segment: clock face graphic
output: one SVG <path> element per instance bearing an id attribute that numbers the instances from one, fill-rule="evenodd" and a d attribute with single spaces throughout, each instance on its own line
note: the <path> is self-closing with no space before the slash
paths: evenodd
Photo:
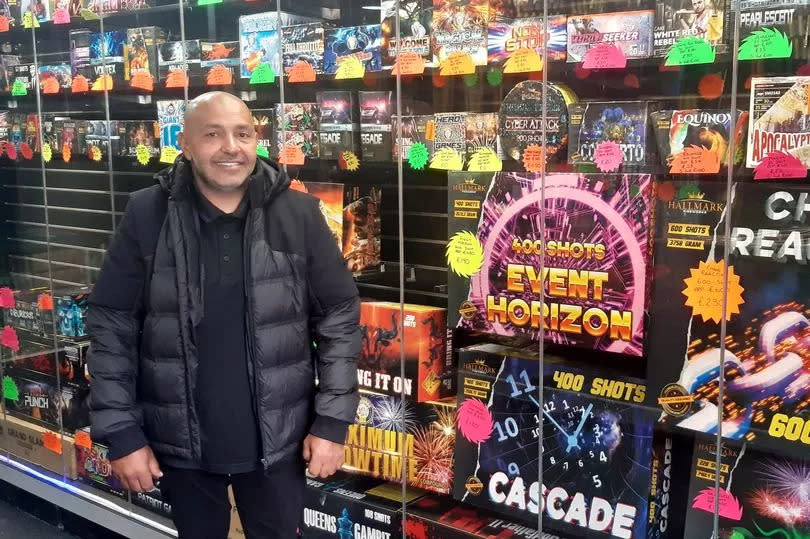
<path id="1" fill-rule="evenodd" d="M 470 484 L 480 483 L 483 487 L 479 496 L 468 492 L 463 500 L 536 525 L 540 494 L 530 487 L 540 479 L 538 464 L 542 462 L 542 485 L 548 490 L 561 486 L 572 496 L 581 492 L 587 501 L 597 496 L 614 506 L 619 503 L 636 507 L 634 537 L 643 535 L 646 525 L 647 496 L 649 489 L 653 421 L 640 407 L 563 390 L 544 388 L 542 407 L 539 400 L 539 363 L 533 360 L 505 357 L 492 384 L 487 404 L 493 420 L 493 429 L 489 439 L 477 445 L 457 441 L 457 478 Z M 564 531 L 574 529 L 564 522 L 551 519 L 544 511 L 542 527 Z M 607 535 L 576 527 L 578 536 L 603 537 Z M 516 483 L 525 495 L 514 494 L 513 489 Z"/>

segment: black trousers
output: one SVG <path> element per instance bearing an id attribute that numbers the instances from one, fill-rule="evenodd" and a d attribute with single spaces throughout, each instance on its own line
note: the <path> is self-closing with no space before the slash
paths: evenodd
<path id="1" fill-rule="evenodd" d="M 227 539 L 231 515 L 231 507 L 227 492 L 228 485 L 232 485 L 237 510 L 247 539 L 292 539 L 298 537 L 298 529 L 303 513 L 303 497 L 305 486 L 304 467 L 289 463 L 267 472 L 261 469 L 247 473 L 226 475 L 162 466 L 163 476 L 160 481 L 159 487 L 164 498 L 171 504 L 174 523 L 178 530 L 180 539 Z"/>

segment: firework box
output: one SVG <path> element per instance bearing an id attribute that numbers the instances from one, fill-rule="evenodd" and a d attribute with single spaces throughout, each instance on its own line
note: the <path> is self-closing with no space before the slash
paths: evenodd
<path id="1" fill-rule="evenodd" d="M 55 334 L 53 312 L 41 310 L 39 306 L 40 298 L 43 294 L 48 294 L 49 290 L 45 288 L 40 289 L 20 290 L 14 292 L 14 306 L 3 309 L 4 326 L 11 326 L 22 340 L 30 336 L 37 336 L 45 338 L 51 337 Z"/>
<path id="2" fill-rule="evenodd" d="M 344 473 L 339 473 L 325 481 L 308 477 L 304 497 L 303 525 L 301 529 L 302 538 L 353 537 L 368 537 L 391 538 L 398 534 L 401 526 L 401 502 L 372 495 L 372 491 L 388 485 L 381 481 L 369 478 L 352 476 Z M 398 486 L 392 489 L 397 496 L 403 495 Z"/>
<path id="3" fill-rule="evenodd" d="M 92 441 L 89 448 L 79 444 L 75 444 L 75 462 L 78 480 L 124 499 L 127 499 L 127 492 L 112 472 L 111 464 L 108 457 L 108 447 Z M 80 429 L 86 436 L 90 436 L 89 428 Z"/>
<path id="4" fill-rule="evenodd" d="M 325 33 L 324 72 L 331 74 L 336 73 L 342 59 L 354 56 L 365 66 L 365 72 L 382 71 L 382 43 L 381 24 L 327 29 Z"/>
<path id="5" fill-rule="evenodd" d="M 5 448 L 10 454 L 42 467 L 58 475 L 64 474 L 68 479 L 76 479 L 76 461 L 73 437 L 66 435 L 60 437 L 58 433 L 43 427 L 6 414 L 4 424 Z M 53 440 L 54 436 L 57 440 L 55 446 L 48 442 L 50 447 L 46 447 L 46 442 Z"/>
<path id="6" fill-rule="evenodd" d="M 446 309 L 417 305 L 404 304 L 404 322 L 400 325 L 400 307 L 399 303 L 377 302 L 362 302 L 360 327 L 363 337 L 363 349 L 358 362 L 358 383 L 361 388 L 380 393 L 398 396 L 402 394 L 408 399 L 420 402 L 432 401 L 453 395 L 455 390 L 452 357 L 452 353 L 448 353 L 448 335 L 446 323 Z M 400 377 L 400 358 L 404 346 L 405 378 Z M 404 334 L 399 333 L 404 327 Z"/>
<path id="7" fill-rule="evenodd" d="M 690 0 L 660 0 L 656 6 L 653 47 L 655 56 L 660 57 L 666 56 L 672 46 L 680 40 L 687 37 L 695 37 L 709 42 L 719 52 L 726 52 L 728 48 L 729 32 L 729 15 L 731 10 L 727 8 L 727 0 L 707 0 L 697 3 Z M 699 8 L 695 8 L 696 3 Z"/>
<path id="8" fill-rule="evenodd" d="M 19 21 L 23 21 L 24 13 L 31 12 L 33 17 L 36 17 L 40 24 L 51 20 L 51 6 L 49 0 L 19 0 L 20 4 Z"/>
<path id="9" fill-rule="evenodd" d="M 56 10 L 59 9 L 63 9 L 68 12 L 70 17 L 80 17 L 80 9 L 86 8 L 87 0 L 50 0 L 52 16 L 55 16 Z"/>
<path id="10" fill-rule="evenodd" d="M 380 5 L 382 36 L 382 45 L 383 65 L 388 66 L 393 66 L 396 60 L 398 48 L 400 54 L 407 53 L 414 53 L 421 57 L 427 65 L 432 65 L 431 36 L 433 13 L 433 0 L 413 0 L 403 3 L 392 0 L 381 0 Z M 400 26 L 400 40 L 397 39 L 396 30 L 396 18 L 397 4 L 399 4 Z"/>
<path id="11" fill-rule="evenodd" d="M 794 43 L 805 35 L 804 27 L 807 23 L 807 18 L 810 13 L 810 4 L 805 0 L 740 0 L 739 4 L 740 14 L 740 39 L 741 43 L 755 31 L 760 30 L 765 27 L 780 31 L 790 38 L 794 39 Z"/>
<path id="12" fill-rule="evenodd" d="M 287 74 L 297 62 L 304 61 L 311 65 L 316 74 L 323 72 L 324 62 L 324 25 L 320 23 L 309 23 L 309 24 L 286 26 L 282 27 L 282 58 L 284 73 Z"/>
<path id="13" fill-rule="evenodd" d="M 548 40 L 546 53 L 548 61 L 565 61 L 567 54 L 567 17 L 564 15 L 548 16 L 545 33 L 542 29 L 543 23 L 543 17 L 536 17 L 516 19 L 491 19 L 488 25 L 488 65 L 502 65 L 516 51 L 522 48 L 534 49 L 542 59 L 544 42 L 546 35 Z"/>
<path id="14" fill-rule="evenodd" d="M 36 90 L 35 84 L 39 77 L 36 64 L 31 64 L 25 63 L 23 64 L 18 64 L 11 66 L 11 84 L 19 80 L 25 87 L 28 92 L 32 92 Z"/>
<path id="15" fill-rule="evenodd" d="M 299 147 L 306 158 L 319 158 L 320 154 L 320 143 L 318 131 L 304 130 L 298 130 L 294 131 L 277 131 L 276 134 L 278 156 L 280 155 L 285 146 L 294 146 Z"/>
<path id="16" fill-rule="evenodd" d="M 275 74 L 281 74 L 281 60 L 282 56 L 281 39 L 281 27 L 292 25 L 312 22 L 313 19 L 285 12 L 266 12 L 254 14 L 239 16 L 240 78 L 249 78 L 254 70 L 261 64 L 268 64 Z"/>
<path id="17" fill-rule="evenodd" d="M 185 111 L 185 104 L 184 100 L 158 100 L 157 105 L 158 119 L 160 131 L 160 149 L 169 146 L 180 150 L 178 138 L 178 134 L 182 131 Z"/>
<path id="18" fill-rule="evenodd" d="M 109 153 L 116 156 L 121 154 L 121 144 L 118 121 L 90 120 L 86 122 L 86 149 L 92 146 L 100 148 L 102 152 L 102 158 L 106 158 Z"/>
<path id="19" fill-rule="evenodd" d="M 445 494 L 451 492 L 454 470 L 453 464 L 455 409 L 455 402 L 414 403 L 397 397 L 364 393 L 361 397 L 355 422 L 349 426 L 345 446 L 345 459 L 343 470 L 389 481 L 403 482 L 403 458 L 405 462 L 404 479 L 410 486 Z"/>
<path id="20" fill-rule="evenodd" d="M 531 145 L 537 145 L 545 149 L 546 159 L 550 161 L 558 155 L 563 155 L 568 140 L 569 128 L 568 106 L 577 100 L 576 95 L 564 85 L 534 81 L 529 80 L 518 83 L 507 95 L 501 103 L 499 124 L 501 145 L 505 155 L 516 161 L 522 161 L 524 150 Z M 541 134 L 545 116 L 546 138 Z M 542 105 L 547 96 L 545 112 Z"/>
<path id="21" fill-rule="evenodd" d="M 808 110 L 810 103 L 808 92 L 810 85 L 810 77 L 755 77 L 751 79 L 751 91 L 748 138 L 746 166 L 750 168 L 756 167 L 770 152 L 779 151 L 795 156 L 806 166 L 810 166 L 810 124 Z"/>
<path id="22" fill-rule="evenodd" d="M 360 119 L 360 134 L 362 158 L 365 161 L 389 161 L 392 152 L 391 115 L 391 100 L 392 96 L 390 91 L 359 91 Z"/>
<path id="23" fill-rule="evenodd" d="M 87 9 L 100 16 L 104 14 L 117 12 L 121 10 L 121 0 L 88 0 L 87 5 Z"/>
<path id="24" fill-rule="evenodd" d="M 434 63 L 440 64 L 454 52 L 460 52 L 468 54 L 472 58 L 474 65 L 487 65 L 487 38 L 489 15 L 489 0 L 471 0 L 467 2 L 459 3 L 449 0 L 433 0 L 433 13 L 432 36 Z"/>
<path id="25" fill-rule="evenodd" d="M 166 81 L 169 77 L 171 73 L 177 71 L 185 73 L 188 78 L 190 86 L 195 86 L 199 84 L 201 80 L 201 45 L 199 40 L 188 40 L 186 41 L 176 41 L 161 43 L 158 48 L 158 60 L 157 60 L 159 80 Z"/>
<path id="26" fill-rule="evenodd" d="M 23 113 L 8 113 L 8 123 L 7 127 L 8 131 L 7 140 L 12 145 L 19 151 L 20 145 L 24 140 L 25 126 L 27 115 Z M 2 140 L 2 135 L 0 135 L 0 140 Z"/>
<path id="27" fill-rule="evenodd" d="M 80 340 L 88 338 L 87 324 L 86 320 L 90 289 L 89 287 L 78 287 L 65 290 L 57 290 L 53 295 L 57 327 L 57 334 L 61 337 Z M 116 127 L 117 121 L 110 121 L 112 128 Z"/>
<path id="28" fill-rule="evenodd" d="M 727 165 L 729 145 L 733 137 L 735 151 L 734 164 L 742 163 L 745 151 L 744 138 L 748 120 L 748 113 L 738 110 L 733 127 L 731 112 L 726 110 L 687 109 L 685 110 L 666 110 L 654 112 L 650 115 L 657 142 L 659 157 L 662 165 L 670 166 L 678 154 L 692 146 L 700 146 L 715 153 L 722 166 Z"/>
<path id="29" fill-rule="evenodd" d="M 143 72 L 151 75 L 154 81 L 158 81 L 158 49 L 166 40 L 166 32 L 162 28 L 151 26 L 149 27 L 127 28 L 127 63 L 125 67 L 125 78 L 129 80 L 138 73 Z"/>
<path id="30" fill-rule="evenodd" d="M 19 57 L 12 55 L 0 55 L 0 92 L 5 93 L 10 93 L 14 80 L 14 67 L 19 64 Z M 36 72 L 36 67 L 34 64 L 34 75 Z"/>
<path id="31" fill-rule="evenodd" d="M 75 343 L 67 341 L 58 341 L 55 349 L 53 339 L 28 337 L 20 341 L 20 349 L 6 364 L 7 372 L 13 372 L 22 376 L 38 376 L 43 375 L 55 377 L 58 370 L 60 385 L 83 388 L 89 387 L 89 377 L 87 369 L 87 354 L 89 347 L 89 342 Z"/>
<path id="32" fill-rule="evenodd" d="M 97 80 L 102 74 L 109 74 L 113 80 L 113 88 L 125 82 L 125 65 L 127 61 L 125 54 L 127 35 L 125 31 L 116 31 L 102 33 L 94 32 L 90 34 L 90 62 L 92 70 L 92 80 Z"/>
<path id="33" fill-rule="evenodd" d="M 622 102 L 592 102 L 571 104 L 569 108 L 569 162 L 576 165 L 593 165 L 597 146 L 602 142 L 609 141 L 618 143 L 623 153 L 622 165 L 644 165 L 650 161 L 647 149 L 648 136 L 648 103 L 644 101 L 626 101 Z"/>
<path id="34" fill-rule="evenodd" d="M 803 362 L 808 353 L 806 337 L 810 331 L 806 316 L 810 293 L 806 279 L 803 215 L 807 193 L 805 188 L 770 183 L 766 184 L 737 183 L 731 186 L 733 206 L 727 207 L 725 183 L 709 182 L 664 184 L 658 203 L 656 236 L 661 245 L 656 254 L 649 347 L 648 379 L 650 404 L 661 406 L 666 424 L 717 436 L 719 430 L 725 438 L 747 441 L 783 453 L 806 457 L 810 434 L 810 425 L 805 412 L 810 377 Z M 729 254 L 725 347 L 721 356 L 720 323 L 723 318 L 724 251 L 726 244 L 731 250 Z M 720 375 L 724 380 L 723 422 L 718 426 L 718 390 Z M 730 219 L 731 238 L 722 238 L 726 216 Z"/>
<path id="35" fill-rule="evenodd" d="M 267 150 L 269 155 L 273 157 L 277 156 L 278 149 L 276 145 L 274 109 L 255 109 L 251 111 L 253 120 L 253 124 L 256 132 L 257 146 L 261 147 Z"/>
<path id="36" fill-rule="evenodd" d="M 56 80 L 61 90 L 70 89 L 72 81 L 71 68 L 70 64 L 58 64 L 54 65 L 45 65 L 39 66 L 39 81 L 41 89 L 49 78 Z"/>
<path id="37" fill-rule="evenodd" d="M 651 484 L 649 504 L 647 539 L 679 539 L 693 536 L 684 534 L 684 515 L 687 511 L 689 482 L 682 480 L 690 474 L 694 441 L 693 436 L 659 430 L 654 433 L 651 464 Z"/>
<path id="38" fill-rule="evenodd" d="M 42 143 L 48 143 L 52 149 L 56 149 L 58 147 L 56 137 L 56 120 L 55 115 L 44 113 L 41 115 L 42 123 L 41 127 L 42 137 Z"/>
<path id="39" fill-rule="evenodd" d="M 398 160 L 400 143 L 402 148 L 402 160 L 407 163 L 411 146 L 417 142 L 423 144 L 427 150 L 428 161 L 433 154 L 433 139 L 427 140 L 429 125 L 435 134 L 435 121 L 433 115 L 416 115 L 402 116 L 401 139 L 399 135 L 398 121 L 398 116 L 392 115 L 393 151 L 393 160 Z"/>
<path id="40" fill-rule="evenodd" d="M 359 144 L 359 125 L 357 119 L 356 107 L 352 92 L 348 91 L 326 91 L 317 93 L 317 105 L 319 112 L 321 159 L 338 159 L 341 153 L 345 151 L 358 152 Z"/>
<path id="41" fill-rule="evenodd" d="M 140 144 L 144 145 L 149 151 L 150 156 L 154 157 L 160 154 L 160 127 L 158 122 L 154 120 L 145 120 L 143 121 L 131 120 L 125 121 L 118 121 L 118 135 L 120 143 L 120 155 L 126 157 L 136 157 L 137 149 Z"/>
<path id="42" fill-rule="evenodd" d="M 90 48 L 92 31 L 84 29 L 74 29 L 69 32 L 70 54 L 71 71 L 73 77 L 80 75 L 84 76 L 89 82 L 95 78 L 91 64 L 91 55 Z"/>
<path id="43" fill-rule="evenodd" d="M 229 71 L 234 82 L 237 79 L 240 67 L 239 48 L 239 42 L 235 41 L 227 42 L 200 42 L 201 60 L 200 65 L 203 79 L 207 83 L 208 77 L 212 70 L 218 66 L 221 66 Z"/>
<path id="44" fill-rule="evenodd" d="M 569 16 L 567 22 L 567 62 L 582 62 L 587 51 L 591 48 L 603 43 L 613 43 L 622 50 L 627 58 L 649 58 L 653 52 L 653 24 L 655 13 L 654 9 L 622 12 Z"/>
<path id="45" fill-rule="evenodd" d="M 10 129 L 12 122 L 12 113 L 8 111 L 0 111 L 0 144 L 5 143 L 9 141 L 10 133 Z"/>
<path id="46" fill-rule="evenodd" d="M 443 149 L 450 148 L 463 157 L 466 151 L 466 120 L 468 112 L 455 112 L 453 113 L 436 113 L 434 116 L 435 128 L 434 153 Z"/>
<path id="47" fill-rule="evenodd" d="M 276 127 L 277 132 L 286 131 L 316 131 L 320 129 L 320 115 L 319 106 L 317 102 L 311 103 L 276 103 L 275 107 Z"/>
<path id="48" fill-rule="evenodd" d="M 499 115 L 496 113 L 468 113 L 465 120 L 466 126 L 466 156 L 468 160 L 478 149 L 486 148 L 498 153 L 498 129 Z"/>
<path id="49" fill-rule="evenodd" d="M 299 180 L 293 180 L 289 188 L 310 194 L 319 200 L 319 207 L 335 240 L 339 249 L 342 249 L 343 243 L 344 226 L 343 219 L 344 184 L 319 182 L 303 182 Z"/>
<path id="50" fill-rule="evenodd" d="M 58 383 L 56 377 L 29 372 L 25 374 L 9 370 L 4 377 L 5 401 L 6 410 L 11 415 L 40 424 L 50 429 L 60 429 L 59 420 L 61 415 L 62 427 L 67 431 L 73 431 L 90 423 L 85 401 L 89 391 L 85 389 Z M 17 391 L 16 395 L 9 389 L 13 385 Z"/>
<path id="51" fill-rule="evenodd" d="M 650 269 L 650 237 L 652 180 L 650 175 L 547 174 L 543 182 L 540 175 L 521 173 L 481 173 L 449 172 L 448 228 L 448 325 L 500 335 L 523 335 L 539 340 L 541 324 L 545 326 L 544 339 L 554 343 L 634 356 L 643 355 L 648 277 Z M 545 219 L 546 243 L 537 230 L 537 219 Z M 544 277 L 539 276 L 539 256 L 545 252 Z M 545 305 L 541 305 L 539 293 L 547 287 Z"/>
<path id="52" fill-rule="evenodd" d="M 24 140 L 34 152 L 39 152 L 40 150 L 39 116 L 35 113 L 25 115 Z"/>
<path id="53" fill-rule="evenodd" d="M 85 140 L 87 121 L 66 118 L 64 119 L 57 119 L 55 123 L 56 141 L 57 145 L 54 149 L 54 153 L 62 155 L 65 148 L 69 148 L 73 155 L 84 153 L 86 140 Z"/>
<path id="54" fill-rule="evenodd" d="M 381 196 L 382 190 L 379 186 L 357 185 L 346 186 L 344 194 L 343 225 L 343 256 L 350 271 L 356 274 L 367 271 L 375 271 L 381 264 Z"/>
<path id="55" fill-rule="evenodd" d="M 786 458 L 756 451 L 750 447 L 724 444 L 722 448 L 719 478 L 720 482 L 719 537 L 761 538 L 772 537 L 804 538 L 810 534 L 810 496 L 807 491 L 808 479 L 810 475 L 810 461 Z M 695 441 L 694 459 L 689 487 L 689 508 L 685 516 L 685 537 L 710 537 L 713 529 L 713 513 L 716 488 L 716 445 L 714 441 Z"/>
<path id="56" fill-rule="evenodd" d="M 546 511 L 543 517 L 546 529 L 588 537 L 643 537 L 646 531 L 650 470 L 645 464 L 651 461 L 654 417 L 638 405 L 646 398 L 644 380 L 601 367 L 597 369 L 546 354 L 542 362 L 543 375 L 541 381 L 537 349 L 519 350 L 492 344 L 483 344 L 459 351 L 457 433 L 456 437 L 454 497 L 458 500 L 528 522 L 535 522 L 542 507 L 554 507 L 559 511 Z M 538 489 L 538 439 L 543 439 L 543 493 Z M 585 513 L 588 507 L 593 513 L 575 523 L 569 516 Z M 539 383 L 544 383 L 542 410 L 539 403 Z M 598 519 L 597 508 L 603 512 Z"/>

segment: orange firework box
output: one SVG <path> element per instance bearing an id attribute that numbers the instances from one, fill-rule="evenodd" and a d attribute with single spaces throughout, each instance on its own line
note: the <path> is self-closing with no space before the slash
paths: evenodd
<path id="1" fill-rule="evenodd" d="M 404 394 L 407 399 L 422 402 L 440 399 L 454 394 L 454 381 L 451 350 L 446 322 L 446 309 L 427 306 L 406 304 L 401 312 L 399 303 L 379 302 L 363 302 L 361 308 L 362 353 L 358 362 L 358 381 L 361 388 L 380 393 L 395 395 Z M 404 346 L 404 379 L 399 365 Z"/>

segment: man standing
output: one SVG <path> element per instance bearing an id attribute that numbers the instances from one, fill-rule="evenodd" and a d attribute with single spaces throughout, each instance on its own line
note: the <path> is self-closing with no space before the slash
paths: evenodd
<path id="1" fill-rule="evenodd" d="M 343 464 L 345 434 L 358 406 L 356 362 L 360 349 L 358 292 L 314 198 L 288 188 L 290 179 L 274 164 L 256 157 L 256 137 L 250 112 L 241 100 L 224 92 L 209 92 L 189 102 L 180 141 L 183 153 L 171 167 L 156 174 L 159 184 L 133 194 L 112 242 L 89 304 L 92 439 L 108 444 L 113 471 L 127 489 L 137 492 L 151 490 L 156 481 L 170 505 L 181 538 L 225 539 L 231 518 L 226 486 L 233 485 L 236 504 L 248 538 L 294 538 L 303 508 L 304 460 L 313 476 L 328 477 Z"/>

